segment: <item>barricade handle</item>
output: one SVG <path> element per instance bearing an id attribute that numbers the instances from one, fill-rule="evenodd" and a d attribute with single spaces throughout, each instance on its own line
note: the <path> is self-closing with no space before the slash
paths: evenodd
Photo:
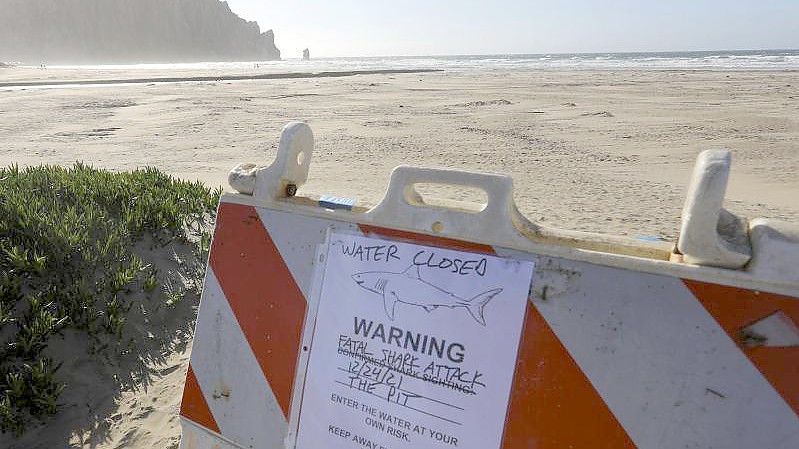
<path id="1" fill-rule="evenodd" d="M 376 224 L 403 228 L 422 232 L 440 234 L 450 237 L 472 240 L 490 241 L 503 240 L 508 234 L 519 235 L 514 226 L 514 217 L 518 214 L 513 198 L 513 181 L 511 177 L 502 175 L 453 170 L 404 166 L 398 166 L 392 172 L 386 194 L 381 202 L 365 214 Z M 437 184 L 479 189 L 485 192 L 487 201 L 483 210 L 475 211 L 444 205 L 433 205 L 426 203 L 415 188 L 416 184 Z"/>
<path id="2" fill-rule="evenodd" d="M 314 141 L 313 133 L 309 125 L 303 122 L 290 122 L 282 130 L 275 161 L 267 167 L 260 167 L 255 164 L 239 164 L 231 170 L 228 180 L 231 187 L 241 194 L 250 195 L 266 200 L 274 200 L 294 196 L 298 188 L 306 182 L 313 153 Z"/>
<path id="3" fill-rule="evenodd" d="M 704 150 L 697 158 L 682 214 L 682 222 L 677 247 L 685 262 L 701 265 L 737 269 L 742 267 L 752 258 L 746 220 L 736 216 L 723 208 L 723 204 L 731 166 L 731 153 L 727 150 Z"/>

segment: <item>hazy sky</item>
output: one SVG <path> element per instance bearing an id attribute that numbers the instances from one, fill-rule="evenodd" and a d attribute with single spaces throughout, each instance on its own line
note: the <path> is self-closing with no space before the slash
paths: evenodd
<path id="1" fill-rule="evenodd" d="M 284 58 L 299 57 L 303 48 L 309 47 L 313 56 L 422 55 L 520 53 L 592 52 L 791 48 L 799 48 L 799 0 L 574 0 L 570 1 L 506 0 L 501 1 L 451 0 L 310 0 L 300 1 L 228 0 L 232 10 L 248 20 L 257 20 L 264 30 L 274 28 L 277 44 Z"/>

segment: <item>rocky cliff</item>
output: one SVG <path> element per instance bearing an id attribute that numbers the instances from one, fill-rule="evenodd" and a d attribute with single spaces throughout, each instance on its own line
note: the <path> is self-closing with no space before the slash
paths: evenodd
<path id="1" fill-rule="evenodd" d="M 31 64 L 78 63 L 118 63 L 269 60 L 281 58 L 271 30 L 261 33 L 258 23 L 244 20 L 231 11 L 227 3 L 216 0 L 0 0 L 0 61 L 20 61 Z"/>

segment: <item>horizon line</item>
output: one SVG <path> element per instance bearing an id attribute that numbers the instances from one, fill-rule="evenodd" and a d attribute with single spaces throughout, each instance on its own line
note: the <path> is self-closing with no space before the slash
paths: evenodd
<path id="1" fill-rule="evenodd" d="M 799 52 L 799 48 L 749 48 L 747 49 L 714 49 L 692 50 L 652 50 L 638 51 L 634 50 L 616 51 L 562 52 L 503 52 L 481 53 L 456 53 L 446 54 L 442 53 L 426 54 L 394 54 L 349 56 L 341 55 L 336 56 L 330 55 L 324 55 L 316 57 L 317 59 L 326 58 L 377 58 L 400 57 L 412 58 L 417 57 L 472 56 L 519 56 L 532 55 L 536 56 L 557 55 L 592 55 L 615 54 L 619 55 L 630 54 L 655 54 L 678 53 L 696 53 L 729 52 L 780 51 Z M 294 58 L 281 58 L 284 59 L 296 59 Z"/>

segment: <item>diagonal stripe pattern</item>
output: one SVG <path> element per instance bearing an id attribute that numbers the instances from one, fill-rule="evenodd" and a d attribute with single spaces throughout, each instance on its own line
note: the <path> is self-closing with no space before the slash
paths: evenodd
<path id="1" fill-rule="evenodd" d="M 524 326 L 504 438 L 503 449 L 520 449 L 525 448 L 548 449 L 568 448 L 579 449 L 623 449 L 636 447 L 615 417 L 534 305 L 528 304 L 526 321 Z"/>
<path id="2" fill-rule="evenodd" d="M 185 417 L 204 427 L 217 433 L 221 433 L 219 427 L 211 412 L 202 390 L 200 387 L 192 367 L 190 363 L 188 370 L 180 410 L 180 414 Z"/>
<path id="3" fill-rule="evenodd" d="M 302 331 L 307 305 L 302 293 L 265 228 L 254 207 L 227 203 L 222 203 L 219 209 L 216 232 L 209 262 L 245 336 L 286 417 L 288 417 Z"/>
<path id="4" fill-rule="evenodd" d="M 785 296 L 695 281 L 686 280 L 685 284 L 725 331 L 780 394 L 799 417 L 799 346 L 785 347 L 745 346 L 742 339 L 741 330 L 754 322 L 780 311 L 799 325 L 799 300 Z"/>

